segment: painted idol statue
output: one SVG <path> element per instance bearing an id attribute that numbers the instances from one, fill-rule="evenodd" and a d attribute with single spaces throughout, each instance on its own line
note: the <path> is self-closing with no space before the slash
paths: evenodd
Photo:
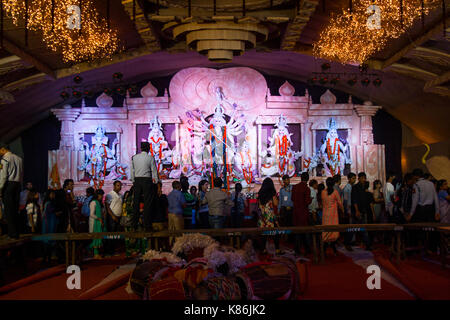
<path id="1" fill-rule="evenodd" d="M 269 150 L 274 162 L 271 166 L 276 166 L 276 168 L 270 167 L 268 162 L 263 165 L 260 172 L 265 176 L 270 176 L 277 172 L 281 176 L 286 175 L 293 176 L 295 173 L 295 161 L 302 156 L 302 152 L 296 152 L 291 149 L 292 145 L 291 134 L 288 130 L 288 125 L 284 116 L 280 114 L 278 121 L 275 125 L 275 129 L 272 136 L 268 138 L 269 142 L 269 146 L 265 153 Z M 267 155 L 263 154 L 263 158 Z"/>
<path id="2" fill-rule="evenodd" d="M 231 166 L 234 161 L 235 154 L 234 137 L 240 135 L 245 122 L 242 113 L 236 120 L 237 104 L 231 104 L 226 98 L 221 87 L 217 87 L 215 92 L 217 101 L 215 108 L 214 113 L 209 120 L 205 119 L 203 114 L 198 110 L 194 110 L 187 113 L 187 116 L 192 120 L 188 122 L 190 129 L 194 136 L 200 136 L 202 139 L 196 143 L 192 150 L 194 158 L 199 162 L 208 158 L 209 162 L 206 167 L 209 167 L 215 174 L 220 176 L 223 171 L 225 165 L 227 165 L 227 173 L 233 172 Z M 232 109 L 231 115 L 228 122 L 225 115 L 225 108 L 226 106 Z M 209 156 L 204 154 L 204 150 L 207 146 L 210 152 Z"/>
<path id="3" fill-rule="evenodd" d="M 79 170 L 84 170 L 89 177 L 91 185 L 100 188 L 103 186 L 105 179 L 110 180 L 115 179 L 126 178 L 125 166 L 118 163 L 116 156 L 116 147 L 119 143 L 117 139 L 113 141 L 112 148 L 108 148 L 108 138 L 105 133 L 105 129 L 101 126 L 97 126 L 95 133 L 91 140 L 91 146 L 89 146 L 87 142 L 82 142 L 80 149 L 84 152 L 85 156 L 84 163 L 79 168 Z"/>
<path id="4" fill-rule="evenodd" d="M 165 139 L 162 129 L 161 121 L 160 123 L 158 116 L 155 116 L 154 120 L 151 121 L 149 127 L 150 130 L 148 136 L 148 141 L 150 145 L 150 153 L 154 158 L 156 162 L 158 172 L 162 172 L 161 171 L 163 167 L 163 163 L 170 163 L 172 159 L 171 158 L 172 152 L 168 148 L 168 143 Z"/>
<path id="5" fill-rule="evenodd" d="M 344 143 L 340 140 L 338 135 L 336 122 L 334 118 L 330 118 L 328 122 L 328 130 L 325 141 L 322 145 L 320 149 L 321 156 L 325 169 L 327 175 L 344 174 L 345 164 L 351 164 L 352 162 L 349 155 L 349 147 L 348 143 Z"/>

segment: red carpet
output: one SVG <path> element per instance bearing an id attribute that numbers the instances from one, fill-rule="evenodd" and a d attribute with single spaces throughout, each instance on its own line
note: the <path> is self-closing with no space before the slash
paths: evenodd
<path id="1" fill-rule="evenodd" d="M 309 265 L 309 287 L 301 299 L 312 300 L 409 300 L 415 299 L 404 291 L 383 280 L 381 282 L 381 290 L 369 290 L 366 286 L 366 281 L 369 276 L 363 268 L 357 265 L 350 258 L 339 253 L 336 258 L 330 250 L 327 255 L 325 264 Z M 85 262 L 82 268 L 81 284 L 82 290 L 67 290 L 66 281 L 69 275 L 64 273 L 38 282 L 29 284 L 16 290 L 0 296 L 4 300 L 25 300 L 29 299 L 48 300 L 76 300 L 81 295 L 96 285 L 106 277 L 118 267 L 131 261 L 122 257 L 116 257 L 102 260 Z M 399 266 L 393 266 L 398 274 L 402 274 L 400 281 L 409 283 L 410 286 L 414 287 L 419 297 L 426 299 L 450 299 L 449 271 L 431 263 L 414 259 L 404 262 Z M 125 290 L 126 286 L 121 279 L 122 284 L 118 283 L 119 287 L 113 287 L 105 292 L 100 292 L 101 296 L 96 296 L 94 300 L 121 300 L 138 299 L 136 295 L 129 295 Z"/>
<path id="2" fill-rule="evenodd" d="M 74 300 L 78 299 L 79 295 L 93 287 L 95 285 L 116 269 L 116 267 L 124 264 L 130 260 L 122 257 L 116 257 L 112 258 L 87 262 L 82 266 L 81 275 L 81 290 L 71 290 L 67 289 L 66 282 L 67 278 L 71 275 L 65 273 L 33 284 L 22 287 L 16 290 L 0 296 L 0 300 Z"/>
<path id="3" fill-rule="evenodd" d="M 363 268 L 353 263 L 352 259 L 341 254 L 337 256 L 332 255 L 330 249 L 325 260 L 325 264 L 311 265 L 309 276 L 309 287 L 302 299 L 313 300 L 410 300 L 414 298 L 409 294 L 385 281 L 381 280 L 381 290 L 369 290 L 366 285 L 366 281 L 369 276 Z"/>

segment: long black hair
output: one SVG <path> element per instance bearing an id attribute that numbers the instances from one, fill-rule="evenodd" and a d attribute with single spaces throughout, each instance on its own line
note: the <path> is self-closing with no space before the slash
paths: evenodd
<path id="1" fill-rule="evenodd" d="M 235 186 L 235 191 L 234 206 L 235 210 L 237 210 L 238 202 L 239 195 L 242 190 L 242 184 L 240 183 L 236 183 Z"/>
<path id="2" fill-rule="evenodd" d="M 271 200 L 276 195 L 276 191 L 274 185 L 274 184 L 271 178 L 267 177 L 268 178 L 265 178 L 260 189 L 258 193 L 258 200 L 262 206 L 263 205 L 264 205 Z"/>
<path id="3" fill-rule="evenodd" d="M 335 180 L 332 178 L 330 177 L 326 179 L 327 192 L 329 196 L 330 195 L 334 192 L 334 188 Z"/>
<path id="4" fill-rule="evenodd" d="M 319 183 L 321 184 L 318 184 L 317 195 L 317 200 L 319 205 L 323 204 L 322 203 L 322 191 L 325 190 L 325 185 L 323 183 Z"/>

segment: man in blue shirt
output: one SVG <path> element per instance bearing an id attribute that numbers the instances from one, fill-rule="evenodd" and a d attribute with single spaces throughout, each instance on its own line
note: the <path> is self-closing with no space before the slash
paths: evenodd
<path id="1" fill-rule="evenodd" d="M 280 214 L 281 221 L 281 226 L 291 226 L 293 225 L 292 221 L 293 203 L 291 199 L 292 191 L 292 187 L 290 184 L 290 178 L 287 174 L 282 177 L 283 186 L 279 192 L 279 197 L 280 199 L 278 207 Z"/>
<path id="2" fill-rule="evenodd" d="M 181 183 L 178 181 L 174 181 L 172 184 L 173 190 L 169 193 L 167 197 L 168 201 L 168 231 L 175 230 L 180 230 L 184 229 L 184 225 L 183 210 L 186 206 L 186 201 L 184 196 L 181 191 Z M 170 243 L 172 243 L 173 239 L 171 236 Z"/>

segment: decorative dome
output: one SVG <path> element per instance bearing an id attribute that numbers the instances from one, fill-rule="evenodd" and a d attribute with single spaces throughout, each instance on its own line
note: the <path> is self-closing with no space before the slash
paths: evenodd
<path id="1" fill-rule="evenodd" d="M 158 95 L 158 91 L 157 88 L 154 87 L 150 81 L 140 90 L 141 95 L 145 98 L 150 97 L 155 97 Z"/>
<path id="2" fill-rule="evenodd" d="M 96 103 L 98 107 L 103 108 L 108 108 L 112 106 L 113 104 L 113 98 L 109 96 L 103 92 L 96 100 Z"/>
<path id="3" fill-rule="evenodd" d="M 279 94 L 282 96 L 293 96 L 295 92 L 295 88 L 287 81 L 285 81 L 283 85 L 279 87 Z"/>
<path id="4" fill-rule="evenodd" d="M 321 104 L 335 104 L 336 102 L 336 97 L 328 88 L 325 93 L 320 97 L 320 100 Z"/>

